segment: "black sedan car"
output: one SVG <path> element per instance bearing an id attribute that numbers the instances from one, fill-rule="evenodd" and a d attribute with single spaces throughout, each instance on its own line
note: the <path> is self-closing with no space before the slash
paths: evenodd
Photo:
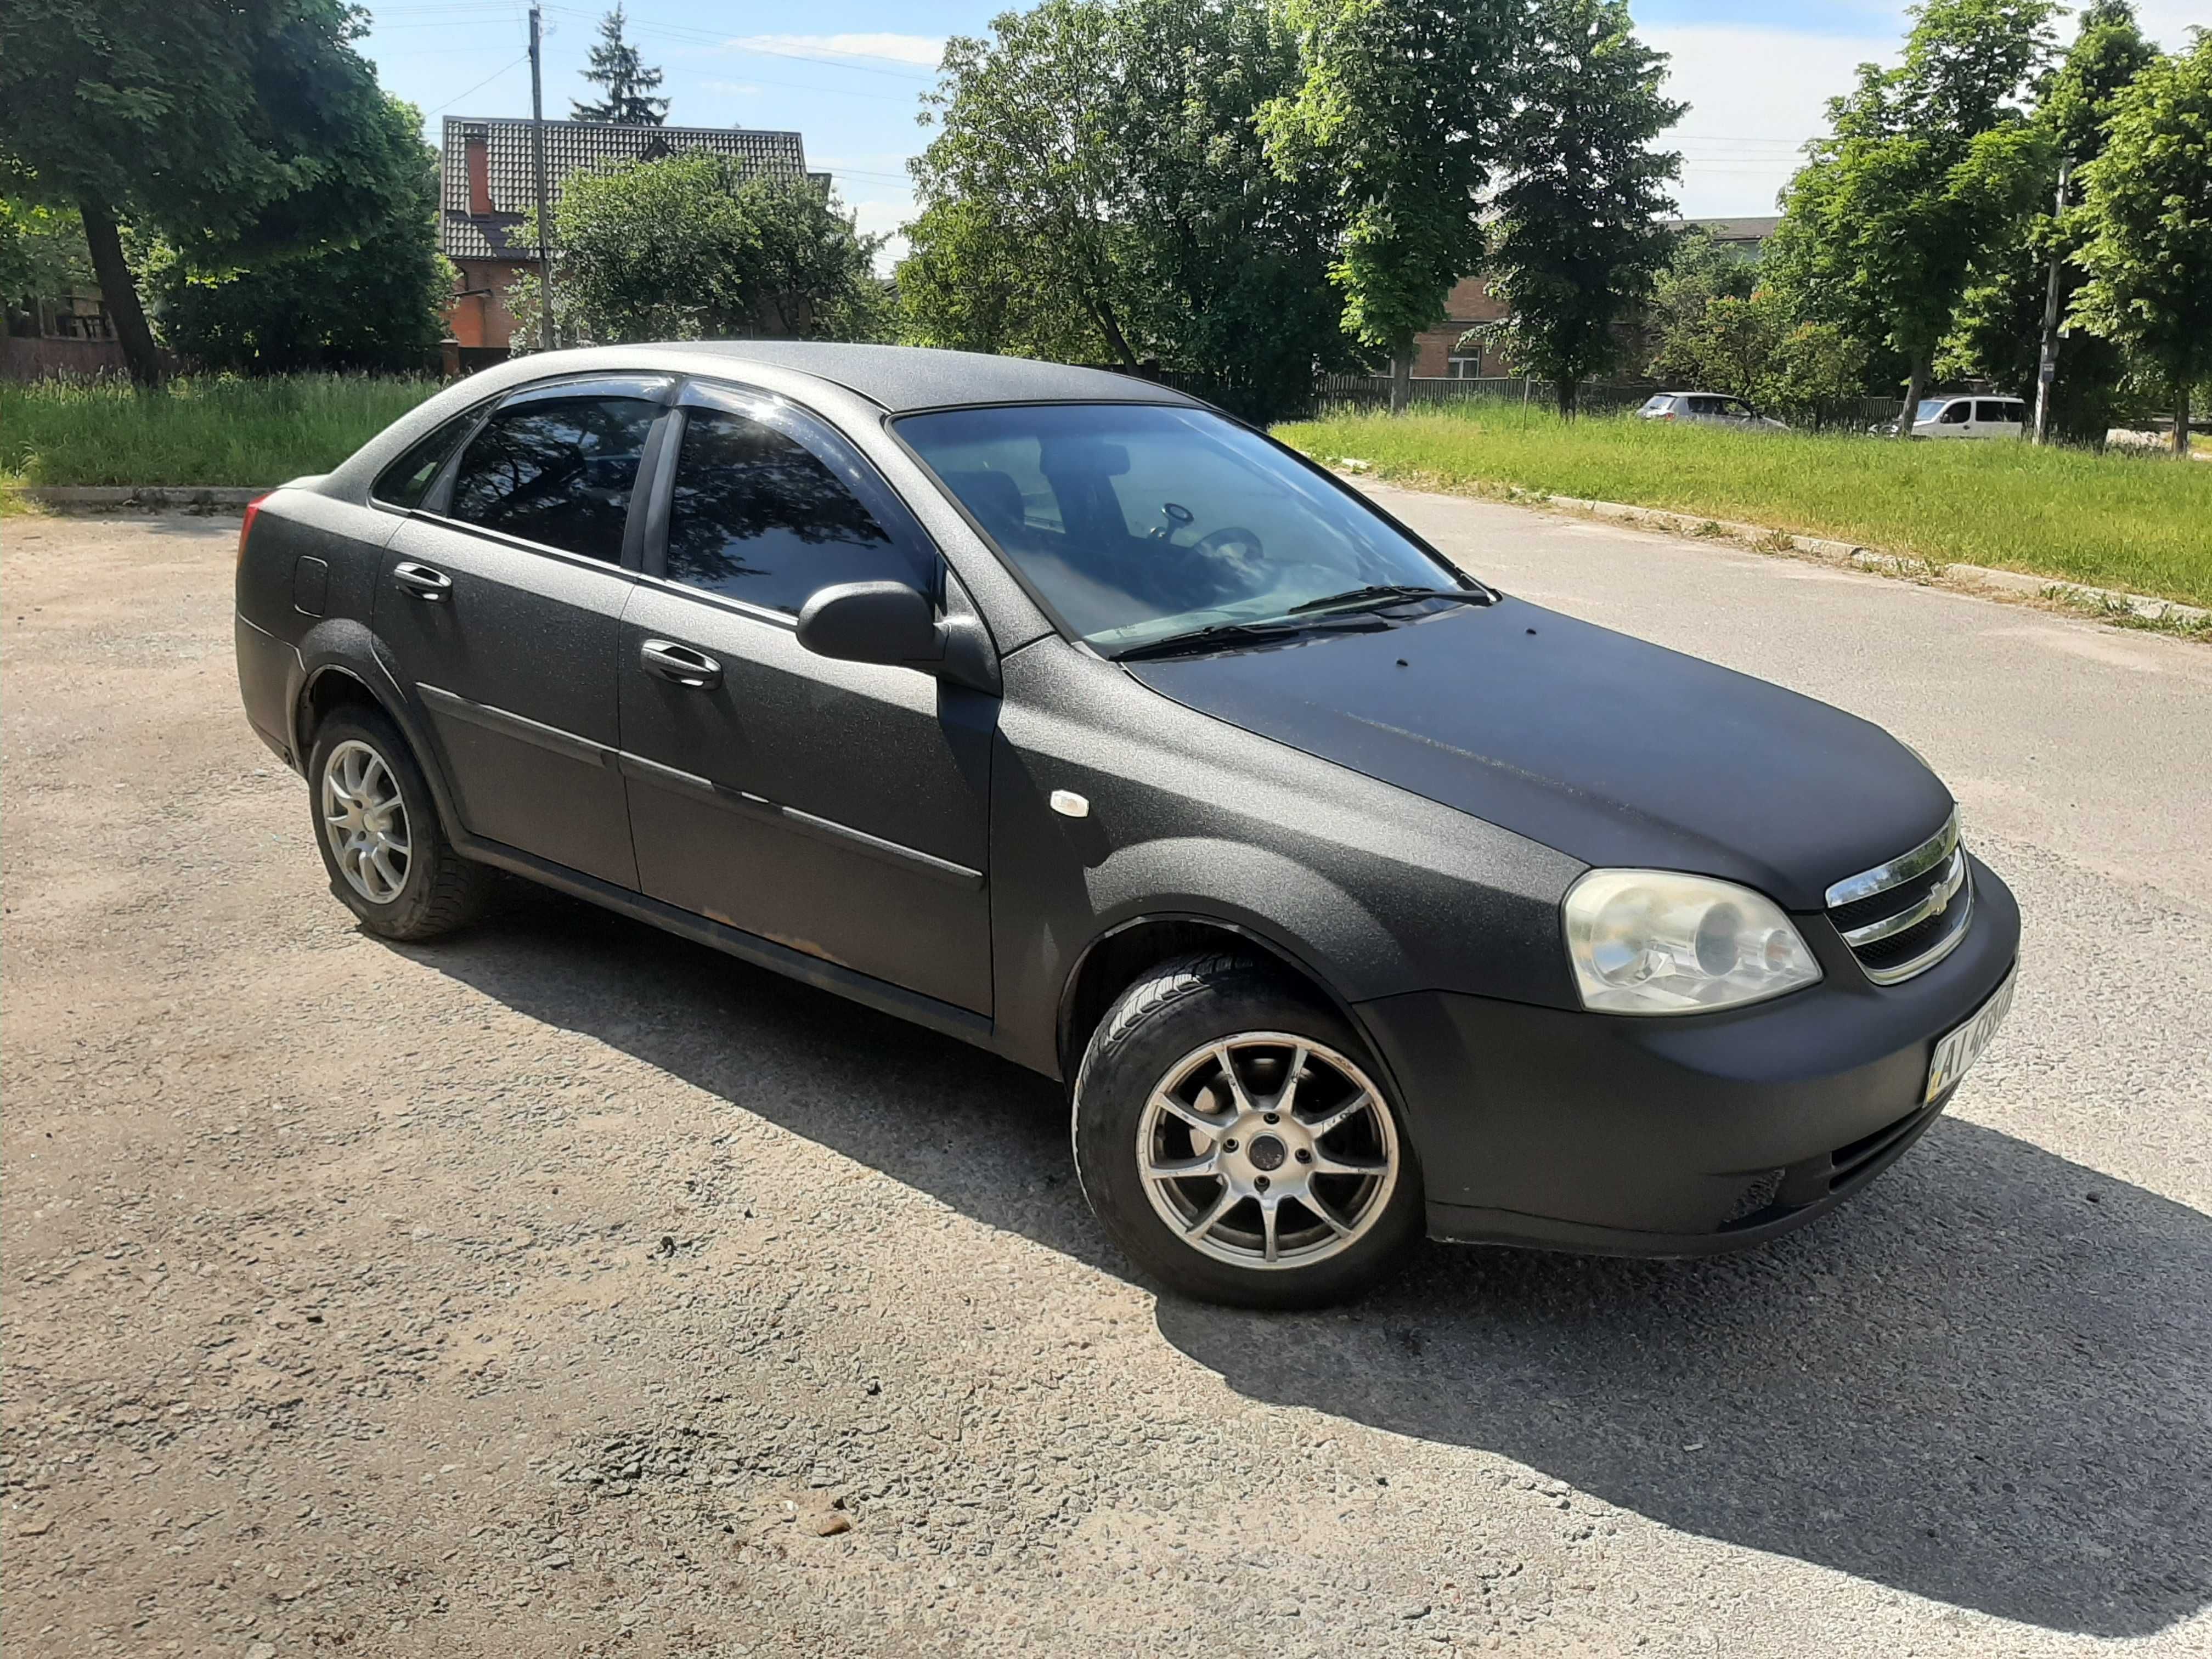
<path id="1" fill-rule="evenodd" d="M 336 895 L 374 933 L 420 940 L 465 924 L 497 866 L 988 1048 L 1069 1085 L 1075 1160 L 1086 1196 L 1130 1258 L 1174 1290 L 1255 1305 L 1311 1304 L 1370 1284 L 1414 1235 L 1643 1255 L 1690 1255 L 1770 1239 L 1861 1188 L 1926 1129 L 2007 1011 L 2020 930 L 2012 896 L 1962 845 L 1953 799 L 1918 757 L 1873 725 L 1789 691 L 1520 601 L 1466 575 L 1372 503 L 1264 434 L 1158 385 L 1027 361 L 870 346 L 740 343 L 597 349 L 518 360 L 447 388 L 326 476 L 295 481 L 248 510 L 236 577 L 238 672 L 252 726 L 308 783 L 313 834 Z"/>

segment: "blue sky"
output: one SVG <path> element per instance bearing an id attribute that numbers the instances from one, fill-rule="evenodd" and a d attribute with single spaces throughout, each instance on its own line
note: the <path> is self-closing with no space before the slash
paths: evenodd
<path id="1" fill-rule="evenodd" d="M 807 6 L 631 0 L 629 35 L 648 60 L 665 70 L 673 124 L 798 130 L 812 167 L 830 172 L 864 230 L 891 234 L 914 210 L 903 165 L 927 138 L 914 118 L 945 36 L 982 33 L 1003 5 L 975 0 L 816 0 Z M 1894 58 L 1904 31 L 1904 6 L 1880 0 L 1634 0 L 1640 33 L 1673 58 L 1672 94 L 1692 105 L 1669 142 L 1684 154 L 1680 209 L 1693 216 L 1769 213 L 1802 143 L 1818 129 L 1826 99 L 1846 88 L 1857 62 Z M 526 7 L 517 0 L 400 0 L 370 6 L 374 28 L 361 47 L 377 65 L 384 84 L 425 110 L 434 140 L 442 114 L 527 115 Z M 546 114 L 564 118 L 598 28 L 599 0 L 547 6 Z M 2147 31 L 2169 48 L 2183 45 L 2186 23 L 2212 21 L 2205 0 L 2137 0 Z"/>

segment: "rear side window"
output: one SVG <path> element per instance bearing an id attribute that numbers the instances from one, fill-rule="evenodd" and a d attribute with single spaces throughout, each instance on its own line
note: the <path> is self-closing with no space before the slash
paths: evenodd
<path id="1" fill-rule="evenodd" d="M 928 591 L 933 590 L 935 557 L 896 540 L 826 461 L 783 430 L 735 411 L 696 407 L 687 410 L 669 512 L 665 574 L 671 580 L 793 615 L 823 586 L 854 581 L 896 580 Z"/>
<path id="2" fill-rule="evenodd" d="M 495 413 L 467 447 L 454 479 L 450 517 L 613 564 L 620 562 L 627 517 L 645 442 L 660 408 L 653 402 L 625 396 L 583 396 L 540 398 Z"/>
<path id="3" fill-rule="evenodd" d="M 380 474 L 373 488 L 374 498 L 389 504 L 412 509 L 420 507 L 428 489 L 481 411 L 481 405 L 443 423 L 411 447 Z"/>

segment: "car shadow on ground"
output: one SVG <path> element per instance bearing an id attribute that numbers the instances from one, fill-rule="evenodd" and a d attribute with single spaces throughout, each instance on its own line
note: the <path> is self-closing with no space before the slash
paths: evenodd
<path id="1" fill-rule="evenodd" d="M 1998 1133 L 1949 1117 L 1870 1190 L 1820 1224 L 1760 1250 L 1698 1262 L 1644 1262 L 1427 1244 L 1389 1287 L 1350 1310 L 1288 1317 L 1159 1301 L 1164 1338 L 1250 1399 L 1310 1407 L 1401 1435 L 1499 1453 L 1620 1508 L 1692 1533 L 1809 1562 L 1941 1601 L 2064 1632 L 2126 1638 L 2159 1632 L 2212 1601 L 2212 1218 Z M 961 1044 L 554 894 L 525 890 L 471 933 L 436 947 L 395 947 L 537 1020 L 590 1034 L 719 1097 L 997 1226 L 1121 1275 L 1130 1272 L 1092 1223 L 1073 1181 L 1059 1086 Z"/>

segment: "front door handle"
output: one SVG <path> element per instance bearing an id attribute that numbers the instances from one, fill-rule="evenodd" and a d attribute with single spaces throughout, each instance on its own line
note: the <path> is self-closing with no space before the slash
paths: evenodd
<path id="1" fill-rule="evenodd" d="M 428 566 L 411 562 L 402 562 L 394 566 L 392 574 L 393 582 L 417 599 L 434 602 L 445 600 L 450 596 L 453 584 L 450 576 Z"/>
<path id="2" fill-rule="evenodd" d="M 695 690 L 714 690 L 720 684 L 723 672 L 718 660 L 693 647 L 665 640 L 647 639 L 641 647 L 641 664 L 646 671 L 675 684 Z"/>

